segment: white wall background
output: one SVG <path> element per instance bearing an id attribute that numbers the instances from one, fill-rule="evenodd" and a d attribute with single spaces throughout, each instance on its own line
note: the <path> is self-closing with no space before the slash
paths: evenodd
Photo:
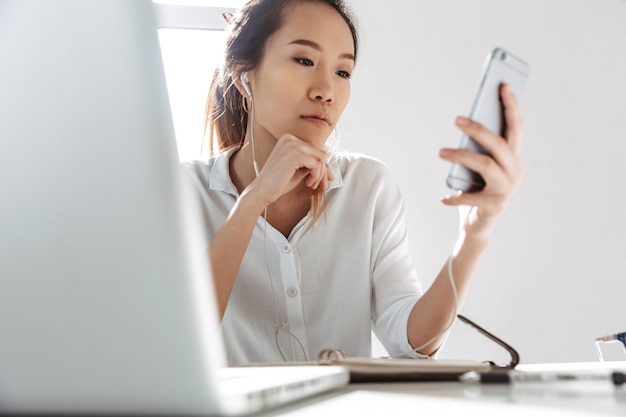
<path id="1" fill-rule="evenodd" d="M 342 147 L 376 156 L 389 164 L 405 194 L 414 259 L 425 287 L 429 285 L 452 249 L 458 226 L 456 209 L 443 206 L 438 199 L 449 191 L 443 182 L 449 166 L 437 157 L 439 148 L 456 145 L 460 135 L 452 123 L 456 115 L 468 113 L 486 54 L 495 46 L 505 47 L 531 64 L 531 74 L 522 103 L 525 125 L 524 158 L 525 176 L 497 230 L 493 243 L 482 262 L 462 312 L 518 349 L 523 363 L 544 362 L 595 361 L 594 337 L 626 329 L 626 274 L 623 261 L 626 256 L 626 190 L 624 186 L 626 146 L 626 0 L 439 0 L 399 0 L 377 1 L 351 0 L 361 27 L 361 53 L 353 79 L 353 95 L 340 127 Z M 508 356 L 474 331 L 457 322 L 439 357 L 506 360 Z"/>

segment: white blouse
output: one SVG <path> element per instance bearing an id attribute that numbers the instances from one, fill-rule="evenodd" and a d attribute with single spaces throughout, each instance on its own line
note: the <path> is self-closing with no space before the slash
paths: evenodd
<path id="1" fill-rule="evenodd" d="M 329 165 L 335 178 L 326 192 L 327 207 L 314 225 L 310 213 L 298 223 L 287 239 L 260 216 L 238 273 L 221 325 L 229 364 L 315 360 L 319 351 L 326 348 L 341 349 L 351 356 L 371 356 L 371 330 L 375 333 L 390 354 L 395 355 L 412 350 L 407 337 L 407 320 L 412 307 L 423 293 L 409 252 L 404 200 L 389 170 L 379 160 L 353 153 L 336 153 Z M 229 175 L 229 161 L 234 149 L 205 162 L 190 162 L 183 165 L 191 177 L 200 198 L 209 241 L 215 235 L 229 214 L 239 195 Z"/>

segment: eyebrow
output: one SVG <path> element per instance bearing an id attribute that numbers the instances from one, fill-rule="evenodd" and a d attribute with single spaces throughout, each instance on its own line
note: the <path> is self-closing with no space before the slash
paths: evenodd
<path id="1" fill-rule="evenodd" d="M 298 39 L 289 43 L 289 45 L 296 44 L 310 47 L 316 50 L 321 52 L 322 51 L 322 47 L 317 43 L 313 41 L 304 39 Z M 353 54 L 349 53 L 342 53 L 339 57 L 343 59 L 349 59 L 355 62 L 355 58 Z"/>

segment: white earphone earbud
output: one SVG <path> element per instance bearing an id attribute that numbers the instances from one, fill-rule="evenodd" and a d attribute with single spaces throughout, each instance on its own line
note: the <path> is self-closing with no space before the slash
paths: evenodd
<path id="1" fill-rule="evenodd" d="M 249 85 L 249 83 L 247 75 L 247 71 L 241 72 L 240 79 L 245 90 L 249 96 L 249 97 L 252 102 L 252 94 Z"/>
<path id="2" fill-rule="evenodd" d="M 249 82 L 246 70 L 240 74 L 240 80 L 242 85 L 249 97 L 248 97 L 250 101 L 251 105 L 250 116 L 252 121 L 254 118 L 254 108 L 252 96 L 252 93 L 250 89 Z M 257 164 L 255 152 L 254 137 L 253 131 L 251 129 L 250 134 L 250 139 L 252 152 L 253 166 L 256 176 L 260 175 L 259 174 L 259 169 Z M 245 110 L 246 112 L 249 110 Z"/>

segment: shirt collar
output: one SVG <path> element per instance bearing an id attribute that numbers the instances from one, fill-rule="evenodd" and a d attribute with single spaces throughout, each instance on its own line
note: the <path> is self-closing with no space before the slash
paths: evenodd
<path id="1" fill-rule="evenodd" d="M 225 192 L 236 196 L 239 194 L 231 179 L 229 167 L 230 163 L 230 159 L 235 152 L 240 148 L 234 147 L 216 156 L 214 162 L 209 181 L 209 188 L 212 190 Z"/>
<path id="2" fill-rule="evenodd" d="M 343 186 L 343 181 L 338 157 L 332 157 L 328 165 L 330 170 L 333 175 L 335 179 L 330 182 L 327 191 Z"/>

